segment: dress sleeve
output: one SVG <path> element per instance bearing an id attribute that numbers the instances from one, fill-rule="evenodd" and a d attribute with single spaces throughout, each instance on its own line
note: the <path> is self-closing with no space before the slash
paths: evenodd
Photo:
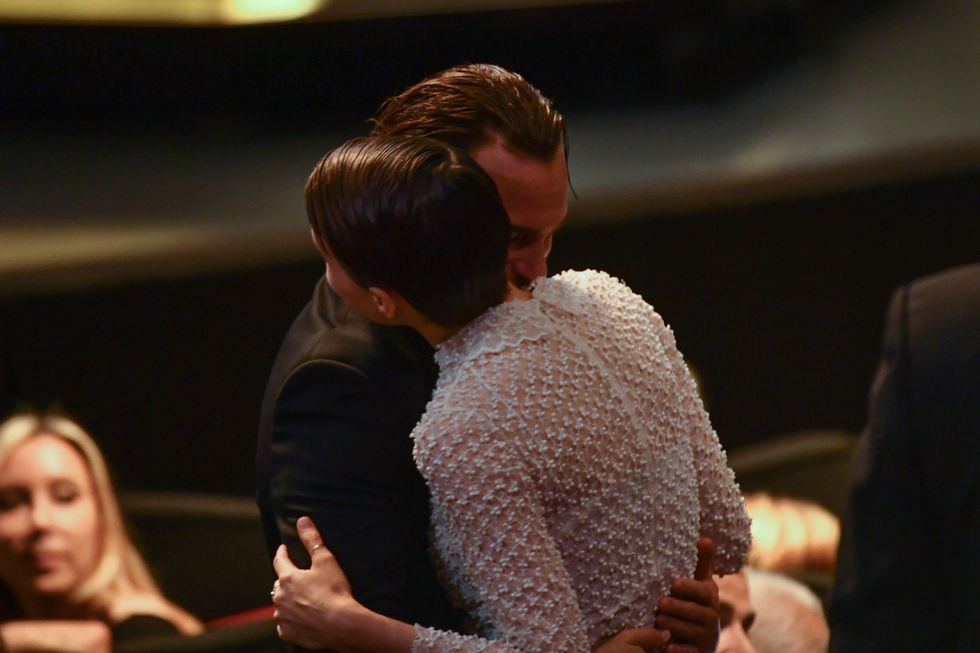
<path id="1" fill-rule="evenodd" d="M 475 605 L 476 621 L 486 625 L 486 639 L 418 627 L 413 653 L 541 652 L 556 653 L 586 653 L 590 648 L 578 601 L 559 552 L 546 526 L 544 511 L 533 487 L 520 443 L 523 434 L 508 432 L 505 416 L 489 408 L 480 398 L 492 396 L 481 379 L 501 378 L 476 366 L 455 382 L 453 396 L 433 403 L 416 432 L 416 462 L 431 487 L 436 538 L 445 559 L 446 571 L 457 581 L 467 603 Z"/>
<path id="2" fill-rule="evenodd" d="M 661 341 L 671 365 L 682 416 L 686 423 L 693 448 L 699 495 L 701 534 L 712 539 L 715 544 L 715 572 L 720 574 L 735 573 L 745 564 L 751 543 L 750 520 L 746 511 L 743 498 L 727 459 L 701 400 L 695 381 L 677 346 L 672 332 L 659 315 L 651 309 L 654 319 L 654 327 L 661 336 Z"/>

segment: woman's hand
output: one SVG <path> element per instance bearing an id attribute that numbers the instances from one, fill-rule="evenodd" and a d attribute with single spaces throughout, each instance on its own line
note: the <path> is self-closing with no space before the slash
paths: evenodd
<path id="1" fill-rule="evenodd" d="M 306 648 L 345 650 L 350 642 L 345 626 L 350 623 L 349 615 L 362 607 L 352 597 L 348 581 L 333 555 L 323 544 L 321 536 L 310 518 L 302 516 L 297 522 L 298 535 L 309 553 L 312 564 L 309 570 L 299 569 L 293 564 L 284 545 L 280 546 L 273 562 L 278 578 L 273 591 L 273 602 L 276 607 L 274 615 L 279 636 L 284 640 Z"/>
<path id="2" fill-rule="evenodd" d="M 606 641 L 597 648 L 591 653 L 661 653 L 668 642 L 670 636 L 669 632 L 649 628 L 625 629 Z"/>

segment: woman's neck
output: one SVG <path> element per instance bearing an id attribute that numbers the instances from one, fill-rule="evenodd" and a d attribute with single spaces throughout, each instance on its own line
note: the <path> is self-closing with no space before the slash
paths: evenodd
<path id="1" fill-rule="evenodd" d="M 463 328 L 463 326 L 442 326 L 423 319 L 421 322 L 411 325 L 433 348 L 451 337 Z"/>
<path id="2" fill-rule="evenodd" d="M 434 323 L 418 313 L 418 318 L 416 323 L 410 325 L 423 336 L 430 345 L 434 348 L 460 331 L 465 325 L 442 326 Z M 519 288 L 508 281 L 508 286 L 502 303 L 518 300 L 526 300 L 531 299 L 532 295 L 531 291 Z"/>

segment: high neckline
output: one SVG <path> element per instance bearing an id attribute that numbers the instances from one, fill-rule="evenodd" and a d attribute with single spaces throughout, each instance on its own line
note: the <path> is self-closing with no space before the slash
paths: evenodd
<path id="1" fill-rule="evenodd" d="M 498 351 L 524 340 L 535 339 L 549 331 L 547 319 L 540 315 L 540 302 L 536 291 L 540 286 L 539 282 L 548 280 L 542 277 L 529 288 L 532 292 L 531 296 L 526 298 L 516 298 L 491 307 L 465 325 L 453 335 L 435 346 L 435 359 L 441 371 L 446 371 L 484 352 Z"/>

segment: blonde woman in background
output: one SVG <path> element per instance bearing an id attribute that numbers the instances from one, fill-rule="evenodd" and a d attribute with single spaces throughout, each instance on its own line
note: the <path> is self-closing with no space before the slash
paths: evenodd
<path id="1" fill-rule="evenodd" d="M 203 630 L 199 621 L 164 598 L 126 532 L 105 462 L 93 439 L 73 421 L 63 416 L 24 413 L 11 417 L 0 425 L 0 651 L 102 652 L 111 650 L 113 643 L 145 636 L 173 634 L 197 634 Z"/>

